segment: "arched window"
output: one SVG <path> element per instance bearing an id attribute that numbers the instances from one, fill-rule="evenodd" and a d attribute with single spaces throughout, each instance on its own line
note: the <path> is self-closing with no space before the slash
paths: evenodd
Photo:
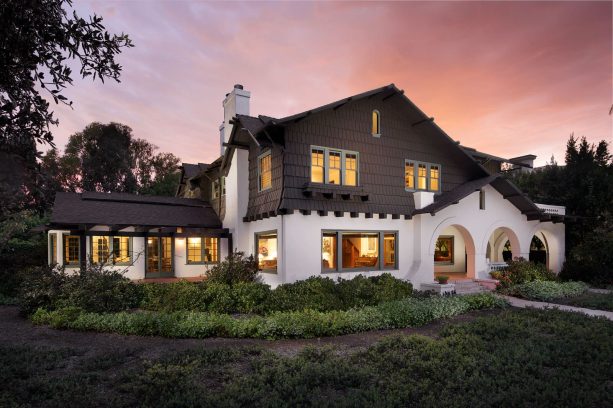
<path id="1" fill-rule="evenodd" d="M 371 132 L 373 136 L 378 137 L 381 135 L 380 126 L 380 114 L 378 110 L 373 110 L 372 115 L 372 132 Z"/>

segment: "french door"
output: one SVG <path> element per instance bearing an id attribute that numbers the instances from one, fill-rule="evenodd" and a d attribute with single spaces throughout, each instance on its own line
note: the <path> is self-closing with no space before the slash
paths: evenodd
<path id="1" fill-rule="evenodd" d="M 172 237 L 151 237 L 147 237 L 146 262 L 146 278 L 165 277 L 174 277 L 173 262 L 174 242 Z"/>

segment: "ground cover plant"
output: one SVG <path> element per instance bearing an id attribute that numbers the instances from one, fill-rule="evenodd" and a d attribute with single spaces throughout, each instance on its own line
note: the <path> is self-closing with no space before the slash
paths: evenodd
<path id="1" fill-rule="evenodd" d="M 125 312 L 113 313 L 91 313 L 75 307 L 62 308 L 50 311 L 40 308 L 30 317 L 35 324 L 48 324 L 56 328 L 149 336 L 153 335 L 158 336 L 184 338 L 230 337 L 275 339 L 284 338 L 307 338 L 339 335 L 373 330 L 399 328 L 423 325 L 437 319 L 452 317 L 473 310 L 503 307 L 505 302 L 491 293 L 452 297 L 408 298 L 354 309 L 323 312 L 313 310 L 274 312 L 267 315 L 257 315 L 237 317 L 226 314 L 187 311 L 171 312 L 155 312 L 145 311 L 134 313 Z"/>
<path id="2" fill-rule="evenodd" d="M 142 407 L 297 406 L 341 406 L 362 407 L 385 406 L 458 407 L 578 407 L 605 407 L 613 404 L 611 388 L 613 351 L 613 324 L 605 319 L 557 311 L 507 309 L 467 322 L 452 323 L 433 333 L 433 338 L 417 335 L 397 335 L 388 337 L 363 350 L 310 346 L 295 355 L 283 356 L 262 347 L 202 348 L 151 356 L 148 349 L 127 349 L 117 337 L 117 347 L 110 351 L 88 346 L 67 348 L 54 346 L 0 345 L 0 382 L 0 405 L 10 407 L 29 407 L 83 406 L 85 395 L 89 406 Z"/>
<path id="3" fill-rule="evenodd" d="M 551 303 L 562 304 L 578 307 L 599 310 L 613 311 L 613 293 L 595 293 L 587 291 L 579 295 L 571 297 L 560 297 L 550 300 Z"/>
<path id="4" fill-rule="evenodd" d="M 505 293 L 526 299 L 540 301 L 551 301 L 555 299 L 566 298 L 572 298 L 580 295 L 586 292 L 588 288 L 588 285 L 582 282 L 565 282 L 543 281 L 534 281 L 516 285 L 514 285 L 503 292 Z"/>

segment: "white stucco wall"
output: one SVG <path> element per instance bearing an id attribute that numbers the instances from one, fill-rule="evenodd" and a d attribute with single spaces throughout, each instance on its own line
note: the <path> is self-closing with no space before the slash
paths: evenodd
<path id="1" fill-rule="evenodd" d="M 466 265 L 465 246 L 464 238 L 459 230 L 452 226 L 448 226 L 441 234 L 441 236 L 454 236 L 453 264 L 435 264 L 434 269 L 435 272 L 440 272 L 444 273 L 455 272 L 461 273 L 465 272 Z"/>

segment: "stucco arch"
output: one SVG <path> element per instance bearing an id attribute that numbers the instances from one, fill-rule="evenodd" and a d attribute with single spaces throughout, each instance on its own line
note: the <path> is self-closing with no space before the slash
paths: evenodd
<path id="1" fill-rule="evenodd" d="M 510 241 L 512 253 L 513 258 L 520 257 L 524 253 L 524 249 L 520 242 L 518 236 L 515 231 L 503 223 L 499 222 L 491 225 L 487 230 L 488 231 L 483 238 L 481 246 L 482 252 L 483 254 L 487 254 L 487 247 L 491 237 L 495 232 L 499 230 L 504 233 L 509 241 Z M 495 251 L 499 250 L 500 245 L 504 246 L 506 240 L 503 242 L 497 242 L 495 246 L 491 248 L 491 251 Z M 503 240 L 503 234 L 499 238 L 498 236 L 499 241 Z"/>
<path id="2" fill-rule="evenodd" d="M 545 244 L 546 250 L 546 267 L 551 270 L 557 273 L 561 270 L 564 257 L 564 237 L 550 230 L 550 225 L 539 223 L 531 229 L 528 240 L 527 245 L 530 245 L 533 236 L 537 236 Z"/>
<path id="3" fill-rule="evenodd" d="M 453 227 L 459 231 L 464 241 L 466 256 L 466 275 L 470 278 L 476 278 L 475 258 L 476 254 L 476 248 L 473 236 L 467 228 L 459 223 L 458 217 L 451 217 L 446 219 L 438 225 L 431 236 L 430 243 L 428 248 L 429 252 L 428 252 L 431 262 L 434 262 L 434 253 L 437 240 L 443 231 L 449 227 Z"/>

